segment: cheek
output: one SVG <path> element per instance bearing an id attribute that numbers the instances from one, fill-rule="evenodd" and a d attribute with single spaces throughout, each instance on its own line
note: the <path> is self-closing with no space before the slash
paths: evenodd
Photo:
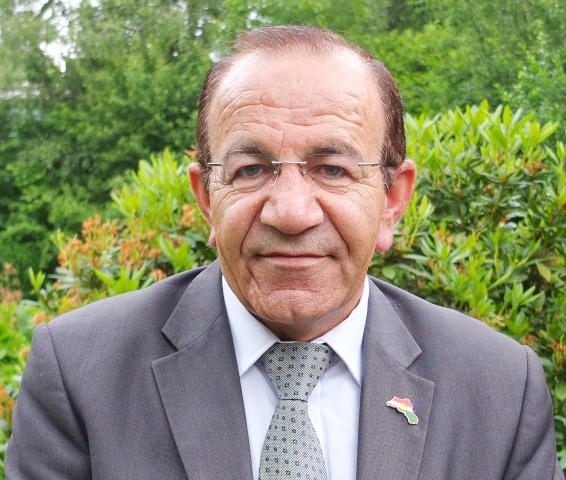
<path id="1" fill-rule="evenodd" d="M 247 235 L 260 211 L 260 205 L 251 198 L 242 196 L 216 194 L 211 197 L 212 213 L 211 219 L 212 225 L 211 238 L 216 244 L 212 246 L 218 247 L 221 254 L 228 254 L 228 252 L 240 251 Z"/>
<path id="2" fill-rule="evenodd" d="M 369 251 L 374 252 L 377 241 L 382 215 L 382 204 L 373 196 L 369 198 L 361 197 L 355 201 L 348 202 L 344 201 L 327 208 L 326 210 L 337 231 L 349 248 L 351 256 L 352 254 L 367 256 Z"/>

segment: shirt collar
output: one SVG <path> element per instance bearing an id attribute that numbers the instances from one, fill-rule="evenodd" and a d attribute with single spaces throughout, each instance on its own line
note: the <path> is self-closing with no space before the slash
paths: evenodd
<path id="1" fill-rule="evenodd" d="M 281 340 L 260 322 L 246 309 L 233 292 L 223 276 L 222 283 L 224 299 L 230 325 L 240 377 L 246 373 L 273 344 Z M 326 343 L 332 348 L 345 364 L 357 383 L 361 386 L 362 370 L 362 346 L 363 336 L 367 315 L 369 292 L 369 284 L 366 276 L 363 292 L 359 303 L 345 320 L 328 332 L 313 341 L 315 343 Z"/>

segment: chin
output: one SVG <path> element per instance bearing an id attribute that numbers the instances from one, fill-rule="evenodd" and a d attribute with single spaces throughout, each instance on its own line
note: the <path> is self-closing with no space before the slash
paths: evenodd
<path id="1" fill-rule="evenodd" d="M 325 302 L 324 308 L 321 308 L 323 304 L 321 296 L 317 291 L 317 293 L 293 290 L 292 292 L 284 291 L 274 292 L 261 302 L 260 311 L 257 312 L 261 317 L 273 322 L 290 325 L 295 324 L 311 324 L 330 316 L 334 313 L 340 310 L 340 305 L 336 305 L 336 308 L 329 308 L 329 301 Z"/>

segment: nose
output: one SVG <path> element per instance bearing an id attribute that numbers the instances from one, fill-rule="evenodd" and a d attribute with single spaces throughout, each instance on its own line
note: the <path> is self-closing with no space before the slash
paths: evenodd
<path id="1" fill-rule="evenodd" d="M 286 234 L 298 234 L 324 221 L 324 213 L 318 201 L 315 190 L 309 181 L 309 177 L 303 174 L 303 166 L 297 162 L 286 162 L 281 165 L 279 174 L 268 192 L 268 196 L 261 210 L 260 221 L 264 224 L 272 227 Z"/>

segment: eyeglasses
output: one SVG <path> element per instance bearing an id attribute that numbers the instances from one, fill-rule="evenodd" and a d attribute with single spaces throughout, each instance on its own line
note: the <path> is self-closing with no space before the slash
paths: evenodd
<path id="1" fill-rule="evenodd" d="M 334 192 L 342 192 L 364 180 L 364 172 L 362 167 L 373 167 L 386 165 L 380 162 L 371 163 L 359 162 L 357 158 L 346 154 L 316 154 L 310 155 L 301 161 L 282 161 L 272 155 L 235 152 L 228 155 L 223 162 L 211 162 L 207 165 L 211 167 L 216 166 L 221 167 L 222 171 L 220 178 L 221 183 L 233 187 L 236 191 L 248 192 L 258 190 L 269 185 L 273 185 L 281 174 L 281 166 L 286 165 L 297 165 L 302 176 L 310 178 L 320 187 L 327 191 Z"/>

